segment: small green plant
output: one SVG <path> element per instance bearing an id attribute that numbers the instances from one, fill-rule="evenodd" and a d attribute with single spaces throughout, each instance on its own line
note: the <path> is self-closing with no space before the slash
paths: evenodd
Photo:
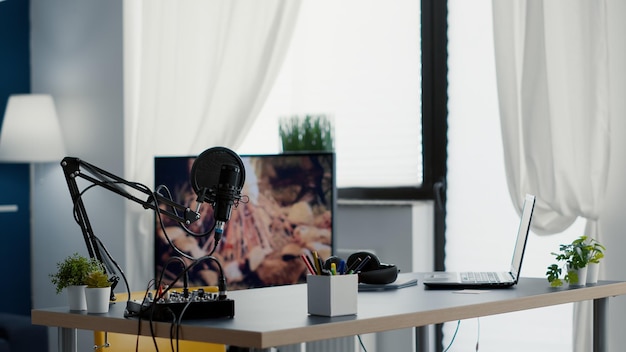
<path id="1" fill-rule="evenodd" d="M 559 252 L 555 252 L 551 253 L 557 261 L 564 263 L 565 274 L 561 280 L 563 270 L 559 264 L 552 264 L 548 266 L 546 274 L 548 282 L 554 287 L 562 286 L 564 281 L 573 284 L 579 283 L 578 270 L 584 268 L 590 263 L 596 263 L 604 257 L 604 253 L 605 247 L 593 239 L 586 236 L 581 236 L 568 244 L 561 244 L 559 248 Z"/>
<path id="2" fill-rule="evenodd" d="M 586 242 L 590 247 L 589 259 L 589 263 L 591 263 L 598 264 L 603 257 L 604 259 L 604 252 L 606 248 L 596 240 L 592 238 L 588 238 Z"/>
<path id="3" fill-rule="evenodd" d="M 550 283 L 552 287 L 558 287 L 563 285 L 563 281 L 560 278 L 562 271 L 558 264 L 552 264 L 548 267 L 548 271 L 546 273 L 547 279 L 549 283 Z"/>
<path id="4" fill-rule="evenodd" d="M 299 116 L 295 116 L 288 118 L 281 119 L 279 123 L 279 133 L 282 143 L 283 151 L 333 151 L 333 129 L 331 121 L 324 115 L 306 115 L 303 117 Z"/>
<path id="5" fill-rule="evenodd" d="M 62 261 L 57 263 L 57 272 L 50 274 L 51 281 L 55 286 L 57 294 L 61 293 L 64 288 L 75 285 L 85 285 L 87 275 L 91 272 L 99 270 L 102 268 L 102 264 L 95 259 L 90 259 L 80 255 L 77 253 L 72 254 L 74 255 L 69 256 Z"/>
<path id="6" fill-rule="evenodd" d="M 109 280 L 108 276 L 105 271 L 103 267 L 101 269 L 88 273 L 87 278 L 86 276 L 85 282 L 88 288 L 102 288 L 109 287 L 113 284 Z"/>

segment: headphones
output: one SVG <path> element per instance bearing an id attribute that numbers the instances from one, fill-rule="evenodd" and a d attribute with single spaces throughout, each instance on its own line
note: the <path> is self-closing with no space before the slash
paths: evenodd
<path id="1" fill-rule="evenodd" d="M 358 274 L 359 282 L 369 284 L 388 284 L 393 282 L 396 280 L 399 271 L 396 265 L 381 263 L 377 256 L 369 252 L 362 251 L 351 254 L 348 258 L 346 262 L 347 267 L 351 267 L 358 261 L 363 261 L 369 256 L 370 258 L 361 269 Z"/>

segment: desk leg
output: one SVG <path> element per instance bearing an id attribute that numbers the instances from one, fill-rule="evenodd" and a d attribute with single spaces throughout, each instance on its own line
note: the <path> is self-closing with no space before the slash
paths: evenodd
<path id="1" fill-rule="evenodd" d="M 606 322 L 607 318 L 606 314 L 608 297 L 603 298 L 593 299 L 593 352 L 603 352 L 607 351 L 606 342 L 606 329 L 607 325 Z"/>
<path id="2" fill-rule="evenodd" d="M 429 351 L 429 336 L 428 338 L 429 331 L 429 327 L 427 326 L 421 326 L 419 327 L 415 327 L 416 347 L 416 352 L 425 352 Z"/>
<path id="3" fill-rule="evenodd" d="M 77 352 L 77 338 L 76 329 L 70 328 L 66 328 L 58 327 L 58 350 L 64 352 Z"/>

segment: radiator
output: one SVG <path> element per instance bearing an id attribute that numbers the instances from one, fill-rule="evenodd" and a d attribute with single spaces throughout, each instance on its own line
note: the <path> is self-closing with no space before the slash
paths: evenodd
<path id="1" fill-rule="evenodd" d="M 350 337 L 340 338 L 316 341 L 299 344 L 276 347 L 276 352 L 358 352 L 362 351 L 360 344 L 356 336 L 352 336 Z M 366 347 L 368 352 L 376 352 L 376 341 L 375 334 L 369 334 L 365 335 L 361 335 L 362 340 Z"/>

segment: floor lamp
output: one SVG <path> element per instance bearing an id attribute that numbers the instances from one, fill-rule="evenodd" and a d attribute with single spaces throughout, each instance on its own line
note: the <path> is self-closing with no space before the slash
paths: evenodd
<path id="1" fill-rule="evenodd" d="M 53 99 L 50 95 L 38 94 L 23 94 L 19 95 L 11 95 L 8 100 L 0 132 L 0 162 L 30 163 L 30 185 L 32 193 L 34 184 L 34 162 L 50 162 L 55 161 L 60 162 L 65 155 L 65 149 L 60 126 Z"/>
<path id="2" fill-rule="evenodd" d="M 59 122 L 53 100 L 50 95 L 34 94 L 25 94 L 23 95 L 11 95 L 8 101 L 0 133 L 0 161 L 9 162 L 22 162 L 26 163 L 60 161 L 65 155 L 65 150 Z"/>
<path id="3" fill-rule="evenodd" d="M 34 163 L 41 162 L 60 162 L 65 155 L 65 150 L 59 122 L 53 100 L 50 95 L 32 94 L 25 94 L 21 95 L 10 95 L 0 130 L 0 162 L 15 163 L 29 163 L 30 207 L 29 211 L 31 242 L 33 230 L 33 206 L 35 179 L 35 172 Z M 9 212 L 18 212 L 17 205 L 0 205 L 0 211 Z"/>

